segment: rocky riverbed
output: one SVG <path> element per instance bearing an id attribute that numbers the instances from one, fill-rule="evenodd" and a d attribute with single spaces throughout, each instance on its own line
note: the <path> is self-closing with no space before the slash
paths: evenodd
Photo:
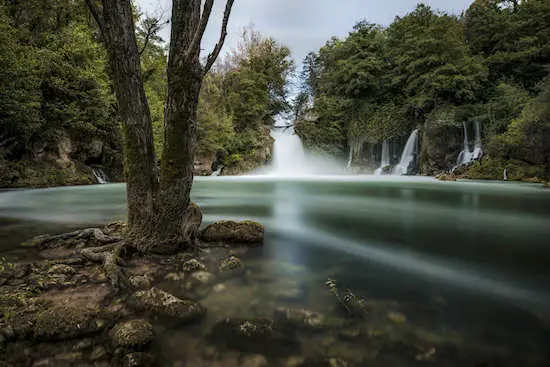
<path id="1" fill-rule="evenodd" d="M 4 258 L 0 271 L 0 352 L 3 357 L 0 366 L 197 366 L 250 367 L 273 366 L 387 366 L 436 365 L 440 366 L 491 365 L 499 366 L 536 365 L 543 362 L 529 355 L 515 355 L 505 348 L 481 343 L 474 337 L 436 324 L 433 320 L 446 312 L 446 299 L 436 299 L 422 305 L 379 299 L 365 298 L 335 281 L 319 282 L 317 274 L 305 274 L 301 267 L 270 261 L 258 261 L 249 256 L 263 241 L 263 227 L 253 222 L 220 222 L 203 229 L 199 248 L 171 255 L 122 254 L 119 265 L 130 283 L 126 292 L 115 293 L 103 265 L 81 255 L 85 250 L 121 238 L 124 225 L 119 223 L 62 236 L 36 238 L 26 243 L 29 252 L 36 252 L 38 261 L 13 263 Z M 309 277 L 312 285 L 306 289 L 296 279 Z"/>

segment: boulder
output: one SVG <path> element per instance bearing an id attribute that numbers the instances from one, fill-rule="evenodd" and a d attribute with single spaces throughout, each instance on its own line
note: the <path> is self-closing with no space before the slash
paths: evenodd
<path id="1" fill-rule="evenodd" d="M 135 319 L 128 321 L 116 325 L 110 332 L 110 337 L 114 348 L 120 348 L 134 350 L 138 350 L 150 343 L 154 335 L 152 325 L 147 320 L 141 319 Z"/>
<path id="2" fill-rule="evenodd" d="M 105 312 L 101 312 L 97 309 L 92 308 L 65 306 L 61 306 L 48 309 L 38 314 L 34 328 L 34 337 L 38 339 L 49 340 L 61 340 L 70 339 L 100 332 L 112 324 L 112 316 Z"/>
<path id="3" fill-rule="evenodd" d="M 237 222 L 231 221 L 219 221 L 206 227 L 201 234 L 201 239 L 205 242 L 219 242 L 236 245 L 240 244 L 245 245 L 262 245 L 264 234 L 264 227 L 260 224 L 256 222 L 250 221 Z"/>
<path id="4" fill-rule="evenodd" d="M 198 271 L 204 271 L 207 269 L 206 266 L 199 262 L 199 261 L 195 259 L 191 259 L 184 262 L 182 268 L 183 272 L 190 273 Z"/>
<path id="5" fill-rule="evenodd" d="M 287 329 L 282 328 L 271 320 L 265 319 L 248 319 L 226 318 L 215 325 L 208 338 L 215 343 L 221 343 L 231 348 L 247 353 L 255 353 L 277 355 L 288 355 L 299 350 L 299 344 L 293 333 Z"/>
<path id="6" fill-rule="evenodd" d="M 155 315 L 168 317 L 183 323 L 193 321 L 203 316 L 206 311 L 204 307 L 197 302 L 189 300 L 183 300 L 171 294 L 159 289 L 153 287 L 148 290 L 143 290 L 135 292 L 129 301 L 137 310 L 148 312 Z"/>

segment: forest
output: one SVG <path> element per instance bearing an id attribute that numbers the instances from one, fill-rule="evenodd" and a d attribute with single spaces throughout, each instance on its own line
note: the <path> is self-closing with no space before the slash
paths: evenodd
<path id="1" fill-rule="evenodd" d="M 400 148 L 413 129 L 419 128 L 421 132 L 421 147 L 417 173 L 432 175 L 450 170 L 455 163 L 463 141 L 463 123 L 467 126 L 472 138 L 473 122 L 480 122 L 485 156 L 461 173 L 468 178 L 501 179 L 503 170 L 507 169 L 510 179 L 541 179 L 549 176 L 550 142 L 550 2 L 542 0 L 512 1 L 476 0 L 463 15 L 446 14 L 421 4 L 406 16 L 398 17 L 387 27 L 363 21 L 358 23 L 345 39 L 332 38 L 317 52 L 310 53 L 304 61 L 302 72 L 303 85 L 295 101 L 296 129 L 308 148 L 345 157 L 350 151 L 354 161 L 374 167 L 374 161 L 380 157 L 380 146 L 383 141 L 396 142 Z"/>
<path id="2" fill-rule="evenodd" d="M 0 4 L 0 85 L 0 187 L 33 187 L 96 183 L 93 169 L 101 169 L 111 181 L 123 181 L 122 138 L 111 74 L 99 32 L 83 1 L 55 0 L 35 0 L 24 2 L 3 0 Z M 196 175 L 209 175 L 219 166 L 223 166 L 226 174 L 239 174 L 262 166 L 270 159 L 272 140 L 268 132 L 276 115 L 289 108 L 287 82 L 294 65 L 288 48 L 250 28 L 243 30 L 239 47 L 228 52 L 214 67 L 204 81 L 200 98 Z M 157 160 L 162 158 L 164 105 L 166 98 L 166 72 L 168 53 L 166 42 L 157 34 L 167 19 L 146 15 L 134 8 L 144 83 L 152 118 Z"/>

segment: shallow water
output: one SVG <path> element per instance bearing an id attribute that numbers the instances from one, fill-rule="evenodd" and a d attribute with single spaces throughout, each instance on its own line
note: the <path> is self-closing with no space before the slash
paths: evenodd
<path id="1" fill-rule="evenodd" d="M 438 365 L 546 365 L 550 360 L 546 348 L 550 339 L 546 323 L 550 313 L 550 191 L 535 185 L 493 182 L 439 182 L 430 178 L 354 176 L 325 176 L 279 179 L 272 176 L 198 178 L 193 189 L 193 199 L 203 210 L 205 223 L 221 219 L 256 219 L 267 227 L 264 248 L 249 251 L 244 257 L 249 272 L 246 278 L 229 282 L 226 291 L 212 294 L 202 301 L 209 309 L 207 320 L 202 324 L 175 330 L 160 330 L 155 349 L 164 356 L 166 363 L 188 359 L 200 348 L 196 346 L 212 324 L 223 317 L 269 317 L 277 306 L 299 307 L 327 313 L 334 312 L 334 300 L 324 286 L 326 278 L 334 278 L 376 305 L 376 318 L 366 320 L 368 328 L 381 329 L 392 338 L 423 343 L 419 351 L 437 344 L 436 359 Z M 77 227 L 102 224 L 125 217 L 124 184 L 108 184 L 95 186 L 0 192 L 0 243 L 3 251 L 22 258 L 29 253 L 13 251 L 22 240 L 44 232 L 61 232 Z M 349 356 L 370 355 L 379 347 L 309 338 L 301 353 Z M 419 361 L 398 349 L 387 354 L 396 359 L 370 359 L 374 365 L 413 365 Z M 405 324 L 390 322 L 385 316 L 389 311 L 406 315 Z M 458 351 L 444 351 L 440 345 L 454 345 Z M 272 365 L 284 363 L 276 358 Z"/>

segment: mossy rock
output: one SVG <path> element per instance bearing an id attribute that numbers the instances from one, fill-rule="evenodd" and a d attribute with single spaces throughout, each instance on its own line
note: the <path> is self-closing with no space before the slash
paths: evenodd
<path id="1" fill-rule="evenodd" d="M 116 325 L 110 332 L 110 337 L 114 348 L 120 348 L 132 350 L 138 350 L 150 343 L 154 335 L 152 325 L 147 320 L 141 319 L 136 319 L 128 321 Z"/>
<path id="2" fill-rule="evenodd" d="M 130 300 L 130 304 L 139 310 L 151 313 L 151 314 L 171 318 L 181 323 L 190 322 L 198 319 L 204 315 L 206 311 L 204 307 L 200 303 L 189 300 L 183 300 L 171 294 L 154 287 L 147 290 L 136 291 Z"/>
<path id="3" fill-rule="evenodd" d="M 49 340 L 64 340 L 101 332 L 113 323 L 113 316 L 97 309 L 80 307 L 63 306 L 48 309 L 38 314 L 34 328 L 34 336 L 36 339 Z"/>
<path id="4" fill-rule="evenodd" d="M 455 175 L 451 174 L 441 174 L 434 177 L 440 181 L 456 181 L 457 179 Z"/>
<path id="5" fill-rule="evenodd" d="M 201 239 L 206 242 L 212 242 L 232 244 L 255 245 L 261 245 L 264 237 L 264 227 L 260 224 L 256 222 L 250 221 L 237 222 L 231 221 L 219 221 L 206 227 L 201 234 Z"/>
<path id="6" fill-rule="evenodd" d="M 192 259 L 185 261 L 182 266 L 182 271 L 188 273 L 192 273 L 198 271 L 205 271 L 207 270 L 206 266 L 197 260 L 195 259 Z"/>

